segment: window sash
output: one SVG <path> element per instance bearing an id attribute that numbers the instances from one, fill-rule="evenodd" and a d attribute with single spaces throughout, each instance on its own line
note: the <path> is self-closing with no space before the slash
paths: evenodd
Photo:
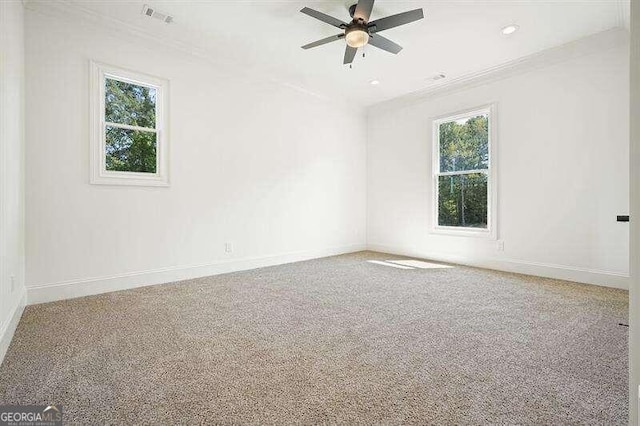
<path id="1" fill-rule="evenodd" d="M 103 124 L 130 130 L 149 131 L 154 131 L 158 132 L 161 127 L 160 119 L 161 121 L 159 100 L 162 100 L 162 87 L 147 83 L 137 80 L 119 76 L 113 74 L 105 73 L 104 72 L 101 84 L 102 85 L 101 96 L 101 120 Z M 155 128 L 149 128 L 129 125 L 122 123 L 118 123 L 106 121 L 106 91 L 105 89 L 107 80 L 112 80 L 152 89 L 156 91 L 156 101 L 154 106 L 155 118 Z"/>
<path id="2" fill-rule="evenodd" d="M 490 232 L 490 199 L 491 189 L 490 174 L 485 170 L 477 170 L 479 171 L 463 172 L 455 172 L 435 175 L 434 180 L 436 197 L 435 204 L 435 212 L 436 216 L 435 221 L 435 229 L 458 231 L 462 233 L 467 232 L 485 234 Z M 467 176 L 473 174 L 486 176 L 486 191 L 487 195 L 486 216 L 486 223 L 484 227 L 472 226 L 444 225 L 440 225 L 440 201 L 441 197 L 440 188 L 440 178 L 443 177 Z"/>
<path id="3" fill-rule="evenodd" d="M 435 120 L 434 125 L 436 129 L 435 134 L 437 145 L 436 143 L 437 163 L 437 171 L 443 175 L 458 172 L 454 171 L 446 172 L 442 171 L 442 164 L 440 163 L 441 155 L 441 147 L 440 143 L 441 127 L 442 125 L 459 121 L 465 119 L 467 120 L 476 117 L 482 116 L 486 117 L 489 123 L 489 127 L 491 124 L 491 112 L 488 108 L 483 110 L 471 111 L 471 112 L 453 115 L 442 119 Z M 488 141 L 487 154 L 488 158 L 486 170 L 490 169 L 491 161 L 491 129 L 488 127 Z M 462 171 L 477 172 L 484 169 L 471 169 L 469 170 L 460 170 Z"/>
<path id="4" fill-rule="evenodd" d="M 101 120 L 103 124 L 102 133 L 102 155 L 103 159 L 101 163 L 102 171 L 105 175 L 116 174 L 121 175 L 142 176 L 160 176 L 160 161 L 159 150 L 161 141 L 160 138 L 160 132 L 161 120 L 159 115 L 160 109 L 158 100 L 162 98 L 162 88 L 154 85 L 127 78 L 105 73 L 101 83 L 104 89 L 108 80 L 119 81 L 138 86 L 154 89 L 156 93 L 156 102 L 154 106 L 155 116 L 155 128 L 150 128 L 106 121 L 106 107 L 107 103 L 106 96 L 106 90 L 101 90 Z M 156 153 L 155 157 L 156 169 L 156 173 L 144 173 L 132 171 L 118 171 L 108 170 L 106 165 L 107 155 L 106 137 L 108 127 L 118 128 L 127 130 L 154 133 L 156 133 Z"/>

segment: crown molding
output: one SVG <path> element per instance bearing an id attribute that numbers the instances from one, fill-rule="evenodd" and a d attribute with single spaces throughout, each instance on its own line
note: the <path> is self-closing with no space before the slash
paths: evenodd
<path id="1" fill-rule="evenodd" d="M 617 26 L 625 28 L 630 31 L 630 0 L 616 0 Z"/>
<path id="2" fill-rule="evenodd" d="M 454 78 L 442 83 L 369 105 L 355 104 L 328 94 L 315 92 L 290 81 L 286 81 L 274 75 L 268 68 L 252 63 L 248 66 L 220 52 L 202 48 L 167 37 L 160 36 L 115 18 L 99 14 L 72 0 L 22 0 L 25 9 L 45 15 L 93 26 L 97 25 L 110 30 L 117 36 L 128 35 L 187 54 L 205 61 L 225 75 L 265 84 L 273 84 L 288 90 L 292 90 L 321 102 L 333 104 L 350 111 L 356 110 L 365 113 L 418 103 L 423 101 L 496 81 L 533 70 L 553 65 L 570 59 L 613 47 L 624 43 L 628 44 L 629 36 L 628 24 L 629 20 L 629 5 L 627 0 L 616 0 L 618 11 L 618 27 L 498 65 Z"/>
<path id="3" fill-rule="evenodd" d="M 197 58 L 207 63 L 226 76 L 252 81 L 261 84 L 267 84 L 276 85 L 287 90 L 293 91 L 315 99 L 321 102 L 335 105 L 350 111 L 359 111 L 363 114 L 367 113 L 364 105 L 354 105 L 343 99 L 334 97 L 324 93 L 319 93 L 300 86 L 294 82 L 285 81 L 275 75 L 267 68 L 254 63 L 242 63 L 230 57 L 223 52 L 202 48 L 195 45 L 155 34 L 123 21 L 109 16 L 102 15 L 85 7 L 80 3 L 70 0 L 22 0 L 25 9 L 32 12 L 58 19 L 62 19 L 94 28 L 98 26 L 111 31 L 115 37 L 130 36 L 147 42 L 154 46 L 160 46 Z"/>
<path id="4" fill-rule="evenodd" d="M 483 85 L 532 71 L 533 70 L 547 67 L 579 57 L 620 46 L 629 44 L 629 33 L 625 28 L 618 27 L 602 32 L 552 48 L 545 50 L 489 68 L 454 78 L 445 83 L 416 91 L 371 105 L 368 109 L 368 113 L 417 104 L 425 101 Z"/>
<path id="5" fill-rule="evenodd" d="M 93 25 L 97 24 L 107 29 L 116 30 L 121 34 L 132 35 L 145 40 L 160 44 L 205 60 L 211 60 L 211 55 L 207 54 L 206 50 L 175 40 L 157 35 L 125 22 L 105 15 L 101 15 L 96 12 L 70 0 L 45 1 L 39 0 L 22 0 L 26 9 L 46 16 L 80 22 L 86 25 Z M 224 62 L 216 61 L 215 65 L 222 69 Z M 232 62 L 229 58 L 224 58 L 225 61 Z"/>

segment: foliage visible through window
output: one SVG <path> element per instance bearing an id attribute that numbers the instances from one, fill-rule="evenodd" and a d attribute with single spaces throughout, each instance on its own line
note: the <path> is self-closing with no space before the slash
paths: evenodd
<path id="1" fill-rule="evenodd" d="M 488 221 L 488 191 L 489 159 L 489 113 L 477 113 L 473 115 L 448 121 L 437 122 L 439 169 L 437 173 L 437 186 L 438 226 L 468 228 L 487 229 Z"/>
<path id="2" fill-rule="evenodd" d="M 117 171 L 147 173 L 156 173 L 157 163 L 156 99 L 156 89 L 112 79 L 107 77 L 105 81 L 105 143 L 106 171 Z"/>

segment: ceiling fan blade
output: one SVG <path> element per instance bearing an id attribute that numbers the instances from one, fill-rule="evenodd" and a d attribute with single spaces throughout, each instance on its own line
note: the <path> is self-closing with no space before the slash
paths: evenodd
<path id="1" fill-rule="evenodd" d="M 353 61 L 357 52 L 357 49 L 347 45 L 346 47 L 343 64 L 351 64 Z"/>
<path id="2" fill-rule="evenodd" d="M 308 49 L 322 45 L 335 41 L 339 40 L 345 36 L 344 33 L 343 33 L 325 38 L 302 46 L 302 49 Z"/>
<path id="3" fill-rule="evenodd" d="M 360 19 L 364 21 L 364 22 L 368 22 L 373 8 L 374 0 L 359 0 L 355 9 L 353 17 L 355 19 Z"/>
<path id="4" fill-rule="evenodd" d="M 399 53 L 402 49 L 402 47 L 394 42 L 378 34 L 372 34 L 369 40 L 369 44 L 386 51 L 395 54 Z"/>
<path id="5" fill-rule="evenodd" d="M 371 32 L 373 33 L 385 30 L 416 21 L 424 18 L 423 10 L 421 9 L 412 10 L 383 18 L 377 20 L 369 23 L 368 26 Z"/>
<path id="6" fill-rule="evenodd" d="M 343 22 L 338 19 L 315 10 L 307 7 L 304 7 L 300 12 L 304 13 L 319 20 L 334 26 L 338 28 L 344 28 L 347 24 Z"/>

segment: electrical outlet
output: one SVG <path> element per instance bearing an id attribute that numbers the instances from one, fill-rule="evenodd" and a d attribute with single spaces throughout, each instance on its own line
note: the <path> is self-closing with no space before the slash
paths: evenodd
<path id="1" fill-rule="evenodd" d="M 232 253 L 233 251 L 233 247 L 232 243 L 228 242 L 226 243 L 225 244 L 225 252 L 228 253 Z"/>
<path id="2" fill-rule="evenodd" d="M 15 276 L 12 275 L 10 278 L 11 284 L 11 292 L 12 294 L 15 290 Z"/>
<path id="3" fill-rule="evenodd" d="M 498 240 L 497 243 L 497 250 L 500 251 L 504 251 L 504 241 L 502 240 Z"/>

